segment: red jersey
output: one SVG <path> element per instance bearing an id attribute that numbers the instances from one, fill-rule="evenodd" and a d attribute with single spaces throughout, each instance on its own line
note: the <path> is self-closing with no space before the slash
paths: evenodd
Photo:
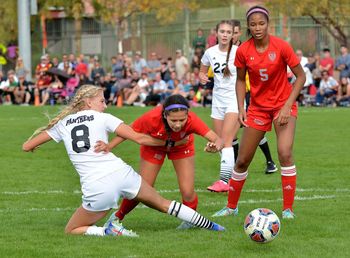
<path id="1" fill-rule="evenodd" d="M 252 38 L 242 44 L 237 50 L 235 61 L 234 63 L 237 68 L 246 68 L 248 72 L 249 76 L 251 100 L 250 105 L 263 110 L 272 110 L 281 108 L 287 100 L 292 90 L 292 85 L 288 82 L 287 75 L 287 65 L 290 67 L 294 67 L 298 65 L 299 61 L 292 48 L 287 42 L 277 37 L 270 35 L 270 40 L 268 48 L 262 53 L 257 52 L 254 42 L 254 39 Z"/>
<path id="2" fill-rule="evenodd" d="M 332 76 L 333 76 L 334 68 L 334 59 L 330 57 L 326 58 L 322 58 L 320 61 L 320 65 L 323 67 L 326 67 L 329 63 L 330 67 L 328 71 L 329 75 Z"/>
<path id="3" fill-rule="evenodd" d="M 149 111 L 133 122 L 132 127 L 136 132 L 147 134 L 155 138 L 164 140 L 168 139 L 168 132 L 166 131 L 164 123 L 162 119 L 163 115 L 162 116 L 163 109 L 162 105 L 155 108 Z M 186 136 L 190 135 L 189 144 L 193 143 L 193 133 L 203 136 L 209 132 L 209 128 L 194 112 L 188 111 L 188 118 L 186 123 L 182 130 L 178 132 L 170 131 L 170 138 L 174 141 L 178 141 L 185 138 Z M 159 147 L 165 149 L 167 147 Z"/>
<path id="4" fill-rule="evenodd" d="M 52 64 L 50 63 L 46 63 L 48 64 L 42 65 L 41 63 L 36 66 L 36 74 L 40 76 L 39 77 L 37 80 L 37 83 L 36 83 L 39 88 L 43 87 L 47 87 L 51 82 L 52 81 L 52 77 L 46 73 L 52 66 Z"/>

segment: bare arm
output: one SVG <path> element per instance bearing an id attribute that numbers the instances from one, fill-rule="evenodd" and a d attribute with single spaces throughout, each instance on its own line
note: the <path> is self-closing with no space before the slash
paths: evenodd
<path id="1" fill-rule="evenodd" d="M 95 146 L 94 147 L 94 152 L 103 152 L 107 153 L 112 149 L 124 141 L 128 139 L 133 141 L 137 143 L 137 144 L 151 146 L 165 146 L 166 142 L 166 141 L 154 138 L 148 135 L 136 132 L 131 126 L 124 124 L 120 124 L 116 129 L 115 131 L 116 137 L 112 139 L 109 143 L 106 143 L 102 141 L 97 141 Z"/>
<path id="2" fill-rule="evenodd" d="M 139 133 L 133 130 L 133 128 L 128 125 L 124 124 L 122 124 L 116 129 L 115 133 L 120 137 L 131 140 L 141 145 L 154 146 L 165 146 L 165 141 L 163 140 L 157 139 L 145 134 Z"/>
<path id="3" fill-rule="evenodd" d="M 208 74 L 209 66 L 207 66 L 203 64 L 201 64 L 200 69 L 199 76 L 200 82 L 203 86 L 204 85 L 208 82 L 209 82 L 208 76 L 207 76 Z"/>
<path id="4" fill-rule="evenodd" d="M 236 89 L 237 100 L 238 104 L 239 116 L 239 120 L 242 125 L 246 126 L 245 121 L 247 120 L 246 113 L 244 106 L 245 97 L 246 93 L 246 68 L 237 68 L 237 72 Z"/>
<path id="5" fill-rule="evenodd" d="M 31 139 L 25 142 L 22 146 L 22 150 L 26 152 L 32 151 L 36 148 L 42 144 L 43 144 L 53 139 L 48 135 L 46 131 L 45 131 L 43 132 L 42 132 L 38 135 Z"/>
<path id="6" fill-rule="evenodd" d="M 204 135 L 204 139 L 205 138 L 209 141 L 204 149 L 204 150 L 208 152 L 215 152 L 220 151 L 223 147 L 224 144 L 221 138 L 212 130 L 211 130 L 206 134 Z"/>
<path id="7" fill-rule="evenodd" d="M 290 95 L 285 104 L 282 108 L 277 118 L 277 123 L 282 126 L 287 124 L 290 116 L 290 111 L 292 106 L 296 100 L 300 92 L 303 87 L 306 80 L 306 77 L 302 67 L 299 63 L 298 65 L 292 68 L 291 69 L 293 73 L 296 77 L 296 79 L 293 85 L 293 89 Z"/>

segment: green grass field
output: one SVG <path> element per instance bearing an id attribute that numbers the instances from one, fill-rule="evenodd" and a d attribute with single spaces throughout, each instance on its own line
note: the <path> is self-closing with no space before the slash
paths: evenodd
<path id="1" fill-rule="evenodd" d="M 349 138 L 350 118 L 350 109 L 314 108 L 300 109 L 294 151 L 298 174 L 297 195 L 294 208 L 297 218 L 292 221 L 281 220 L 281 231 L 277 239 L 268 244 L 257 244 L 248 239 L 243 230 L 243 221 L 248 212 L 255 208 L 264 207 L 272 209 L 280 216 L 282 204 L 280 174 L 267 175 L 263 174 L 264 162 L 262 153 L 258 150 L 249 171 L 249 175 L 241 196 L 238 217 L 215 218 L 215 221 L 225 226 L 228 231 L 221 233 L 198 229 L 179 231 L 175 229 L 181 223 L 177 219 L 141 206 L 134 210 L 124 221 L 124 225 L 138 233 L 141 237 L 136 239 L 105 237 L 69 236 L 64 234 L 64 227 L 73 212 L 81 203 L 81 197 L 79 179 L 66 154 L 63 144 L 48 143 L 34 153 L 25 153 L 21 151 L 22 144 L 36 128 L 46 124 L 48 119 L 42 114 L 46 111 L 53 116 L 59 109 L 50 107 L 38 108 L 34 107 L 0 106 L 0 222 L 0 257 L 192 257 L 349 257 L 350 251 L 348 233 L 350 210 L 350 172 L 349 165 L 350 143 Z M 218 178 L 219 154 L 209 154 L 202 151 L 205 141 L 200 138 L 196 138 L 196 187 L 199 197 L 199 212 L 208 217 L 226 204 L 227 195 L 211 193 L 204 189 Z M 170 162 L 166 161 L 155 186 L 165 198 L 181 200 L 174 171 Z M 131 142 L 125 142 L 113 151 L 136 169 L 138 168 L 138 146 Z M 110 108 L 106 110 L 129 123 L 144 112 L 144 108 L 129 107 L 120 109 Z M 193 109 L 200 117 L 210 125 L 210 109 Z M 268 138 L 274 159 L 277 161 L 274 133 L 269 133 Z"/>

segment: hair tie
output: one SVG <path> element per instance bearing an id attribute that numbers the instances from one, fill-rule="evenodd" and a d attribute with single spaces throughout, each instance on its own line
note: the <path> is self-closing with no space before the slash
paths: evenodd
<path id="1" fill-rule="evenodd" d="M 189 108 L 185 105 L 181 104 L 174 104 L 170 105 L 164 108 L 165 111 L 169 111 L 173 109 L 179 108 L 180 110 L 180 108 L 188 110 L 187 109 Z"/>

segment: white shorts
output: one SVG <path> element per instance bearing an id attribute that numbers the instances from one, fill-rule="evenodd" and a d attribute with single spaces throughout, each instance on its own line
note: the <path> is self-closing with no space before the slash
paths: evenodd
<path id="1" fill-rule="evenodd" d="M 82 197 L 82 205 L 84 209 L 91 211 L 103 211 L 118 207 L 118 201 L 120 196 L 127 199 L 134 199 L 137 195 L 140 189 L 141 185 L 141 176 L 136 172 L 135 172 L 131 166 L 126 166 L 120 170 L 95 181 L 84 184 L 82 187 L 83 196 Z"/>
<path id="2" fill-rule="evenodd" d="M 236 103 L 235 105 L 231 105 L 226 107 L 216 107 L 212 106 L 211 111 L 211 118 L 219 120 L 224 120 L 225 114 L 228 113 L 237 113 L 238 115 L 238 107 Z"/>

